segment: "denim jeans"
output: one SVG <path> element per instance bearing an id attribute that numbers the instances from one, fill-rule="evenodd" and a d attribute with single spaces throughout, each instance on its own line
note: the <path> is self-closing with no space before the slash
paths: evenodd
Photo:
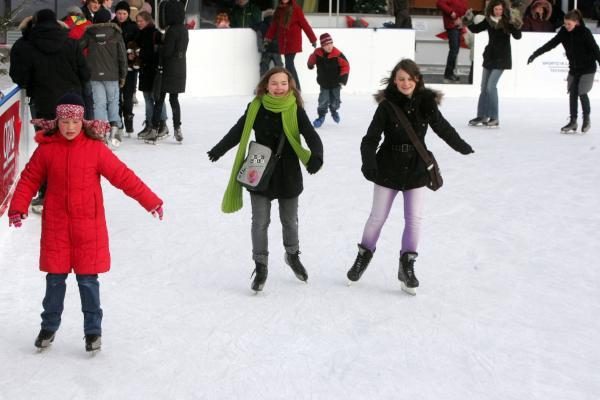
<path id="1" fill-rule="evenodd" d="M 268 197 L 258 194 L 250 193 L 252 209 L 252 220 L 251 231 L 253 260 L 268 265 L 268 228 L 270 223 L 271 201 Z M 287 199 L 278 199 L 280 220 L 282 225 L 283 245 L 287 253 L 295 253 L 299 250 L 298 227 L 298 197 Z"/>
<path id="2" fill-rule="evenodd" d="M 147 123 L 151 126 L 153 114 L 154 106 L 155 103 L 152 90 L 147 92 L 143 92 L 145 103 L 145 119 Z M 167 115 L 166 108 L 163 103 L 163 107 L 161 112 L 160 121 L 167 121 Z"/>
<path id="3" fill-rule="evenodd" d="M 260 67 L 260 78 L 270 69 L 271 60 L 275 66 L 283 66 L 283 62 L 279 53 L 265 52 L 261 54 Z"/>
<path id="4" fill-rule="evenodd" d="M 88 81 L 83 84 L 83 97 L 85 105 L 85 111 L 84 118 L 87 120 L 94 120 L 94 107 L 93 94 L 92 87 L 90 81 Z"/>
<path id="5" fill-rule="evenodd" d="M 371 212 L 363 231 L 361 245 L 369 250 L 374 251 L 382 229 L 386 221 L 389 214 L 395 198 L 399 191 L 375 184 L 374 187 L 373 199 Z M 418 247 L 423 210 L 425 187 L 403 191 L 404 209 L 404 217 L 405 223 L 402 238 L 400 255 L 406 252 L 416 252 Z"/>
<path id="6" fill-rule="evenodd" d="M 122 124 L 119 115 L 119 105 L 120 93 L 118 81 L 91 81 L 94 105 L 94 117 L 99 120 L 105 120 L 122 128 Z"/>
<path id="7" fill-rule="evenodd" d="M 448 29 L 446 30 L 448 37 L 449 50 L 447 58 L 446 66 L 444 76 L 448 77 L 454 74 L 454 71 L 456 67 L 456 62 L 460 47 L 460 28 L 454 28 L 452 29 Z"/>
<path id="8" fill-rule="evenodd" d="M 103 314 L 100 304 L 99 287 L 98 275 L 76 275 L 80 294 L 82 309 L 84 316 L 84 334 L 101 334 L 101 325 Z M 46 277 L 46 292 L 43 301 L 43 306 L 44 310 L 41 315 L 42 320 L 41 327 L 46 330 L 54 332 L 58 330 L 61 322 L 61 317 L 64 307 L 64 301 L 66 290 L 66 280 L 69 274 L 53 274 L 49 273 Z"/>
<path id="9" fill-rule="evenodd" d="M 285 61 L 285 67 L 292 75 L 296 83 L 296 86 L 299 91 L 301 89 L 298 75 L 295 66 L 294 61 L 296 54 L 294 53 L 292 54 L 286 54 L 284 55 Z"/>
<path id="10" fill-rule="evenodd" d="M 318 109 L 317 109 L 319 117 L 326 115 L 328 108 L 333 115 L 339 108 L 341 103 L 340 96 L 340 87 L 328 89 L 321 87 L 318 99 Z"/>
<path id="11" fill-rule="evenodd" d="M 483 68 L 482 76 L 481 89 L 478 104 L 477 117 L 488 117 L 492 119 L 498 119 L 499 114 L 498 109 L 498 97 L 497 84 L 504 70 L 496 69 L 489 69 Z"/>

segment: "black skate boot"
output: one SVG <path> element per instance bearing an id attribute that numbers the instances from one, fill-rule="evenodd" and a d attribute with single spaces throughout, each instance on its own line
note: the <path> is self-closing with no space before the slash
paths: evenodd
<path id="1" fill-rule="evenodd" d="M 144 121 L 143 124 L 144 127 L 143 128 L 141 131 L 137 133 L 137 138 L 140 139 L 144 140 L 147 135 L 148 135 L 152 128 L 152 126 L 151 122 L 148 121 Z"/>
<path id="2" fill-rule="evenodd" d="M 359 244 L 358 245 L 358 253 L 355 262 L 347 273 L 347 277 L 350 281 L 354 282 L 358 281 L 366 270 L 373 256 L 373 252 Z"/>
<path id="3" fill-rule="evenodd" d="M 95 352 L 101 350 L 101 335 L 93 334 L 86 334 L 85 337 L 85 348 L 87 352 Z"/>
<path id="4" fill-rule="evenodd" d="M 585 133 L 590 130 L 591 126 L 590 119 L 589 115 L 584 115 L 581 129 L 582 133 Z"/>
<path id="5" fill-rule="evenodd" d="M 415 275 L 414 270 L 414 264 L 418 254 L 413 252 L 405 252 L 400 258 L 400 263 L 398 273 L 398 278 L 401 282 L 402 290 L 412 295 L 416 295 L 416 291 L 415 289 L 419 286 L 419 282 Z"/>
<path id="6" fill-rule="evenodd" d="M 53 341 L 55 337 L 55 332 L 50 331 L 43 329 L 39 332 L 34 344 L 40 351 L 50 346 Z"/>
<path id="7" fill-rule="evenodd" d="M 158 140 L 161 140 L 165 138 L 169 135 L 169 130 L 167 126 L 166 121 L 161 121 L 159 122 L 158 131 Z"/>
<path id="8" fill-rule="evenodd" d="M 125 115 L 124 118 L 125 131 L 127 135 L 127 137 L 131 137 L 131 135 L 134 131 L 133 126 L 133 120 L 134 114 L 129 114 L 131 115 Z"/>
<path id="9" fill-rule="evenodd" d="M 562 127 L 561 129 L 561 133 L 569 133 L 576 132 L 578 127 L 577 124 L 576 117 L 570 117 L 569 120 L 568 124 Z"/>
<path id="10" fill-rule="evenodd" d="M 487 124 L 488 118 L 484 117 L 477 117 L 475 118 L 470 120 L 468 123 L 469 126 L 482 126 Z"/>
<path id="11" fill-rule="evenodd" d="M 254 279 L 252 283 L 251 289 L 256 292 L 262 291 L 268 275 L 268 270 L 267 265 L 257 262 L 256 261 L 256 266 L 254 272 L 253 271 Z"/>
<path id="12" fill-rule="evenodd" d="M 297 278 L 305 283 L 307 281 L 308 277 L 307 273 L 303 265 L 299 259 L 300 252 L 298 251 L 295 253 L 286 253 L 285 258 L 285 262 L 290 266 L 294 273 Z"/>
<path id="13" fill-rule="evenodd" d="M 158 128 L 152 128 L 144 137 L 144 142 L 148 144 L 155 144 L 159 137 L 158 130 Z"/>
<path id="14" fill-rule="evenodd" d="M 178 128 L 174 128 L 174 136 L 177 142 L 181 142 L 183 141 L 183 137 L 181 127 L 176 127 Z"/>

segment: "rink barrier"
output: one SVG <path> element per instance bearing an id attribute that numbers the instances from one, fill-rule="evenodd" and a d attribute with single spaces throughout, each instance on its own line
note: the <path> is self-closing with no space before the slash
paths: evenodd
<path id="1" fill-rule="evenodd" d="M 190 31 L 190 41 L 187 56 L 187 91 L 184 96 L 204 97 L 223 96 L 251 96 L 259 79 L 259 68 L 260 54 L 257 49 L 256 33 L 250 29 L 208 29 Z M 334 40 L 334 45 L 344 53 L 350 64 L 349 82 L 342 92 L 352 94 L 371 94 L 381 87 L 380 81 L 388 75 L 395 64 L 403 58 L 415 58 L 415 30 L 395 29 L 381 29 L 314 28 L 316 36 L 328 31 Z M 521 40 L 511 39 L 513 69 L 504 72 L 498 85 L 500 97 L 547 98 L 557 98 L 566 97 L 566 79 L 568 71 L 568 63 L 562 45 L 537 58 L 531 65 L 526 65 L 530 54 L 553 37 L 553 33 L 524 32 Z M 479 93 L 483 61 L 482 56 L 488 37 L 486 32 L 475 35 L 474 84 L 432 84 L 428 86 L 441 90 L 449 97 L 476 97 Z M 303 33 L 303 52 L 296 55 L 295 62 L 303 93 L 318 94 L 319 88 L 316 82 L 316 71 L 307 69 L 306 61 L 314 49 Z M 600 98 L 600 89 L 596 85 L 590 93 L 590 98 Z M 600 35 L 594 35 L 596 41 L 600 43 Z"/>
<path id="2" fill-rule="evenodd" d="M 22 123 L 27 114 L 25 94 L 19 87 L 15 86 L 5 93 L 0 100 L 0 129 L 2 133 L 0 136 L 0 210 L 0 217 L 4 214 L 10 200 L 18 175 L 21 170 L 28 155 L 30 142 L 28 133 L 29 123 Z"/>

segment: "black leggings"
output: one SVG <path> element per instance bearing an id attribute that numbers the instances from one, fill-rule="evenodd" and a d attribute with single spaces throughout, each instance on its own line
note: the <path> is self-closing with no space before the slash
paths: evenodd
<path id="1" fill-rule="evenodd" d="M 180 105 L 178 99 L 178 93 L 169 93 L 169 100 L 172 111 L 173 125 L 174 129 L 180 128 L 181 124 L 181 114 Z M 155 100 L 152 119 L 152 124 L 154 128 L 158 128 L 162 108 L 164 104 L 167 92 L 161 92 L 159 98 Z"/>
<path id="2" fill-rule="evenodd" d="M 578 100 L 581 100 L 582 112 L 584 116 L 589 116 L 591 111 L 590 101 L 587 94 L 579 95 L 578 91 L 579 83 L 579 78 L 575 78 L 572 83 L 569 89 L 569 94 L 570 116 L 572 118 L 577 118 L 578 112 Z"/>
<path id="3" fill-rule="evenodd" d="M 296 83 L 296 86 L 299 91 L 300 89 L 300 84 L 297 72 L 295 68 L 294 61 L 296 54 L 294 53 L 292 54 L 285 54 L 284 59 L 285 57 L 285 67 L 292 75 Z"/>

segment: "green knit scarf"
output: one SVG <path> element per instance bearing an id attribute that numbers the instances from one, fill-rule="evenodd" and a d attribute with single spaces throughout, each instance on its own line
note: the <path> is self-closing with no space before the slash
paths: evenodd
<path id="1" fill-rule="evenodd" d="M 294 93 L 291 90 L 286 96 L 280 97 L 275 97 L 267 93 L 261 97 L 255 97 L 251 103 L 248 109 L 241 137 L 227 187 L 222 200 L 221 208 L 224 213 L 232 213 L 241 209 L 243 205 L 242 192 L 242 187 L 238 182 L 236 178 L 239 171 L 246 156 L 248 144 L 255 119 L 261 104 L 269 111 L 282 114 L 282 119 L 284 132 L 288 141 L 296 154 L 303 164 L 307 164 L 311 154 L 310 151 L 302 147 L 298 125 L 297 116 L 297 105 Z"/>

